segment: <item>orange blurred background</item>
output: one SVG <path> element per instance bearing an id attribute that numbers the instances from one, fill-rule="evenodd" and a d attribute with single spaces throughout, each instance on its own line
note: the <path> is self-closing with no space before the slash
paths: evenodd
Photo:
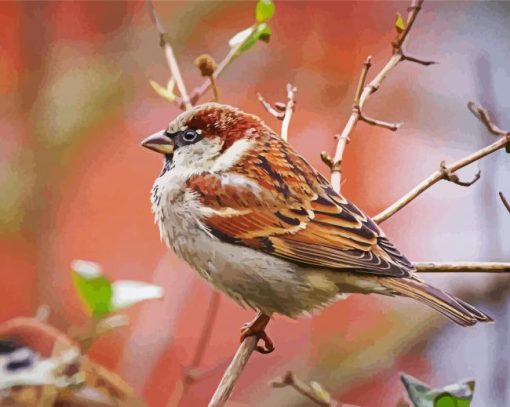
<path id="1" fill-rule="evenodd" d="M 125 378 L 151 406 L 166 406 L 192 359 L 212 290 L 161 244 L 150 210 L 149 191 L 162 166 L 159 158 L 138 146 L 143 137 L 166 126 L 180 111 L 158 96 L 149 85 L 150 78 L 164 85 L 170 74 L 144 2 L 1 2 L 0 7 L 0 109 L 0 264 L 3 276 L 0 286 L 0 320 L 33 314 L 41 303 L 51 306 L 50 322 L 62 330 L 88 320 L 73 289 L 68 268 L 75 257 L 100 262 L 111 279 L 137 279 L 162 285 L 166 290 L 165 300 L 148 302 L 128 310 L 132 324 L 97 341 L 90 355 Z M 306 399 L 289 389 L 272 389 L 267 383 L 291 369 L 303 379 L 320 381 L 338 400 L 364 406 L 394 406 L 404 391 L 397 374 L 402 370 L 434 385 L 444 385 L 471 376 L 477 380 L 474 405 L 510 405 L 508 307 L 509 277 L 501 275 L 443 275 L 424 277 L 478 305 L 499 322 L 466 330 L 453 325 L 421 306 L 408 301 L 355 296 L 338 303 L 313 318 L 294 321 L 277 317 L 269 327 L 278 349 L 269 356 L 253 355 L 231 399 L 240 405 L 281 406 L 306 405 Z M 440 61 L 429 68 L 410 63 L 400 64 L 366 106 L 367 115 L 388 121 L 402 121 L 406 124 L 396 133 L 359 123 L 345 154 L 343 193 L 373 216 L 438 168 L 439 161 L 457 159 L 490 143 L 492 139 L 465 107 L 468 100 L 477 100 L 488 108 L 501 128 L 509 128 L 510 48 L 510 2 L 453 2 L 427 1 L 410 36 L 409 55 Z M 290 128 L 289 142 L 323 173 L 328 174 L 318 155 L 323 150 L 333 152 L 336 143 L 333 136 L 345 126 L 363 59 L 372 54 L 373 65 L 369 78 L 383 66 L 391 52 L 395 12 L 405 13 L 408 2 L 277 2 L 270 44 L 259 43 L 228 67 L 218 82 L 222 101 L 261 116 L 276 130 L 281 124 L 266 114 L 257 101 L 257 91 L 269 100 L 284 100 L 287 81 L 298 87 L 297 106 Z M 444 182 L 435 186 L 384 224 L 384 231 L 414 261 L 510 261 L 510 217 L 496 195 L 501 190 L 510 195 L 510 156 L 501 151 L 460 172 L 468 180 L 480 167 L 483 178 L 469 189 Z M 168 31 L 189 90 L 203 81 L 193 63 L 197 55 L 210 52 L 219 62 L 228 51 L 228 38 L 253 23 L 254 2 L 156 2 L 156 7 Z M 254 316 L 223 296 L 212 336 L 201 365 L 209 374 L 186 389 L 181 406 L 202 406 L 208 401 L 237 345 L 239 327 Z"/>

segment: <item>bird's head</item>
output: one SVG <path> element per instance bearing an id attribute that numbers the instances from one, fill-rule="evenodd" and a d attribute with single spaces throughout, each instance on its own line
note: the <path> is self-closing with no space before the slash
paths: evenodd
<path id="1" fill-rule="evenodd" d="M 230 159 L 238 158 L 258 139 L 265 137 L 273 132 L 257 117 L 246 113 L 232 106 L 215 103 L 205 103 L 181 114 L 169 124 L 168 128 L 152 135 L 143 140 L 141 145 L 149 149 L 164 155 L 167 163 L 171 162 L 173 166 L 206 171 L 221 164 L 226 165 Z"/>

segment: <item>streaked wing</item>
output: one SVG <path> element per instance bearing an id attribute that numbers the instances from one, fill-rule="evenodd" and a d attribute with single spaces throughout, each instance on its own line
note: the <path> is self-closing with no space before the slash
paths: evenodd
<path id="1" fill-rule="evenodd" d="M 258 144 L 232 168 L 221 174 L 206 173 L 193 176 L 188 183 L 188 188 L 194 192 L 205 207 L 202 219 L 205 228 L 213 235 L 226 242 L 247 246 L 300 264 L 392 276 L 405 277 L 410 276 L 413 268 L 409 261 L 389 242 L 375 223 L 350 202 L 335 192 L 326 180 L 285 143 L 275 136 L 268 142 Z"/>

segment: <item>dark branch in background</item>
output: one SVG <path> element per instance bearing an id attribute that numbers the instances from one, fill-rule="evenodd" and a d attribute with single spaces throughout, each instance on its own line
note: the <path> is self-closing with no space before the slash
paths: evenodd
<path id="1" fill-rule="evenodd" d="M 324 407 L 358 407 L 353 405 L 341 403 L 331 398 L 331 396 L 317 383 L 308 384 L 299 379 L 293 372 L 289 371 L 283 377 L 272 382 L 271 385 L 274 388 L 278 388 L 291 387 L 317 405 Z"/>
<path id="2" fill-rule="evenodd" d="M 424 0 L 414 0 L 408 10 L 407 22 L 402 21 L 395 25 L 397 32 L 396 39 L 392 42 L 393 53 L 389 60 L 381 70 L 369 84 L 365 85 L 367 74 L 371 66 L 371 59 L 370 57 L 364 62 L 354 99 L 353 109 L 349 118 L 342 132 L 338 137 L 338 141 L 335 153 L 333 158 L 326 152 L 321 152 L 321 158 L 331 170 L 331 184 L 336 191 L 340 193 L 341 185 L 341 165 L 346 145 L 350 141 L 350 136 L 358 121 L 363 121 L 369 124 L 392 130 L 397 130 L 401 125 L 401 123 L 389 123 L 367 117 L 363 112 L 363 107 L 366 101 L 373 93 L 377 91 L 386 77 L 400 62 L 405 60 L 418 63 L 424 65 L 430 65 L 435 62 L 429 61 L 422 61 L 416 58 L 405 56 L 404 47 L 409 34 L 423 3 Z"/>
<path id="3" fill-rule="evenodd" d="M 508 211 L 510 214 L 510 204 L 502 192 L 499 192 L 499 195 L 502 202 L 505 207 Z"/>
<path id="4" fill-rule="evenodd" d="M 212 331 L 219 307 L 220 301 L 220 295 L 218 291 L 215 290 L 211 291 L 211 296 L 204 321 L 205 321 L 195 351 L 191 364 L 187 373 L 185 376 L 185 383 L 192 383 L 196 378 L 189 373 L 200 366 L 204 354 L 211 336 Z"/>
<path id="5" fill-rule="evenodd" d="M 260 93 L 257 93 L 258 99 L 266 111 L 270 114 L 277 119 L 282 121 L 281 138 L 288 142 L 288 131 L 293 112 L 294 112 L 296 103 L 295 96 L 297 89 L 296 87 L 290 84 L 287 84 L 287 103 L 277 102 L 275 103 L 274 107 L 262 97 Z"/>
<path id="6" fill-rule="evenodd" d="M 491 120 L 486 110 L 473 102 L 469 102 L 468 106 L 470 110 L 487 128 L 492 133 L 500 137 L 497 141 L 449 165 L 442 162 L 439 169 L 430 176 L 415 187 L 405 195 L 380 213 L 373 217 L 374 221 L 379 224 L 383 222 L 396 213 L 433 185 L 442 180 L 447 180 L 463 186 L 468 186 L 473 184 L 480 176 L 479 171 L 471 182 L 462 182 L 454 172 L 486 156 L 491 154 L 507 145 L 509 141 L 509 133 L 498 128 Z"/>

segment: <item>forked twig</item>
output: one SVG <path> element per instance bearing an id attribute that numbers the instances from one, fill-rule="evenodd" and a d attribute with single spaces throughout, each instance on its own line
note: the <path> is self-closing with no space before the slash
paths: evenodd
<path id="1" fill-rule="evenodd" d="M 491 120 L 486 110 L 473 102 L 469 102 L 468 106 L 470 110 L 487 128 L 492 133 L 499 136 L 499 139 L 495 142 L 449 165 L 442 162 L 439 169 L 390 206 L 372 218 L 377 223 L 382 223 L 415 199 L 415 198 L 438 182 L 444 179 L 463 186 L 470 186 L 480 178 L 480 172 L 477 173 L 472 181 L 466 182 L 460 181 L 455 172 L 464 167 L 500 149 L 505 147 L 509 141 L 509 133 L 498 128 Z"/>
<path id="2" fill-rule="evenodd" d="M 259 101 L 267 112 L 277 119 L 282 120 L 281 137 L 286 141 L 288 141 L 288 131 L 290 123 L 295 107 L 296 102 L 295 95 L 297 91 L 296 87 L 290 84 L 287 84 L 287 102 L 285 103 L 279 102 L 275 103 L 274 107 L 268 102 L 264 99 L 260 93 L 257 94 Z"/>
<path id="3" fill-rule="evenodd" d="M 331 398 L 329 394 L 319 385 L 316 383 L 316 388 L 315 388 L 299 379 L 293 372 L 289 371 L 282 377 L 278 380 L 273 381 L 271 384 L 272 387 L 277 388 L 291 387 L 317 405 L 324 407 L 358 407 L 353 405 L 341 403 Z"/>
<path id="4" fill-rule="evenodd" d="M 342 132 L 338 137 L 338 142 L 333 159 L 325 152 L 321 153 L 321 158 L 331 170 L 331 184 L 336 191 L 340 193 L 341 185 L 341 165 L 346 146 L 355 127 L 358 121 L 363 121 L 369 124 L 396 131 L 403 123 L 390 123 L 383 121 L 370 118 L 363 113 L 363 107 L 369 96 L 378 90 L 384 80 L 388 75 L 400 62 L 405 60 L 418 63 L 424 65 L 431 65 L 433 61 L 423 61 L 413 57 L 406 56 L 404 52 L 404 46 L 412 27 L 421 8 L 424 0 L 413 0 L 411 5 L 408 9 L 408 14 L 406 23 L 403 29 L 397 32 L 397 38 L 392 42 L 393 51 L 392 55 L 388 61 L 381 70 L 369 84 L 365 85 L 367 74 L 371 66 L 371 57 L 368 57 L 363 66 L 356 90 L 352 112 Z"/>
<path id="5" fill-rule="evenodd" d="M 160 37 L 160 45 L 164 48 L 166 59 L 170 69 L 172 78 L 174 78 L 176 84 L 180 94 L 180 99 L 182 104 L 186 110 L 190 110 L 193 106 L 191 102 L 184 83 L 173 49 L 169 40 L 169 36 L 161 22 L 152 0 L 148 0 L 148 6 L 151 18 L 159 33 Z"/>

